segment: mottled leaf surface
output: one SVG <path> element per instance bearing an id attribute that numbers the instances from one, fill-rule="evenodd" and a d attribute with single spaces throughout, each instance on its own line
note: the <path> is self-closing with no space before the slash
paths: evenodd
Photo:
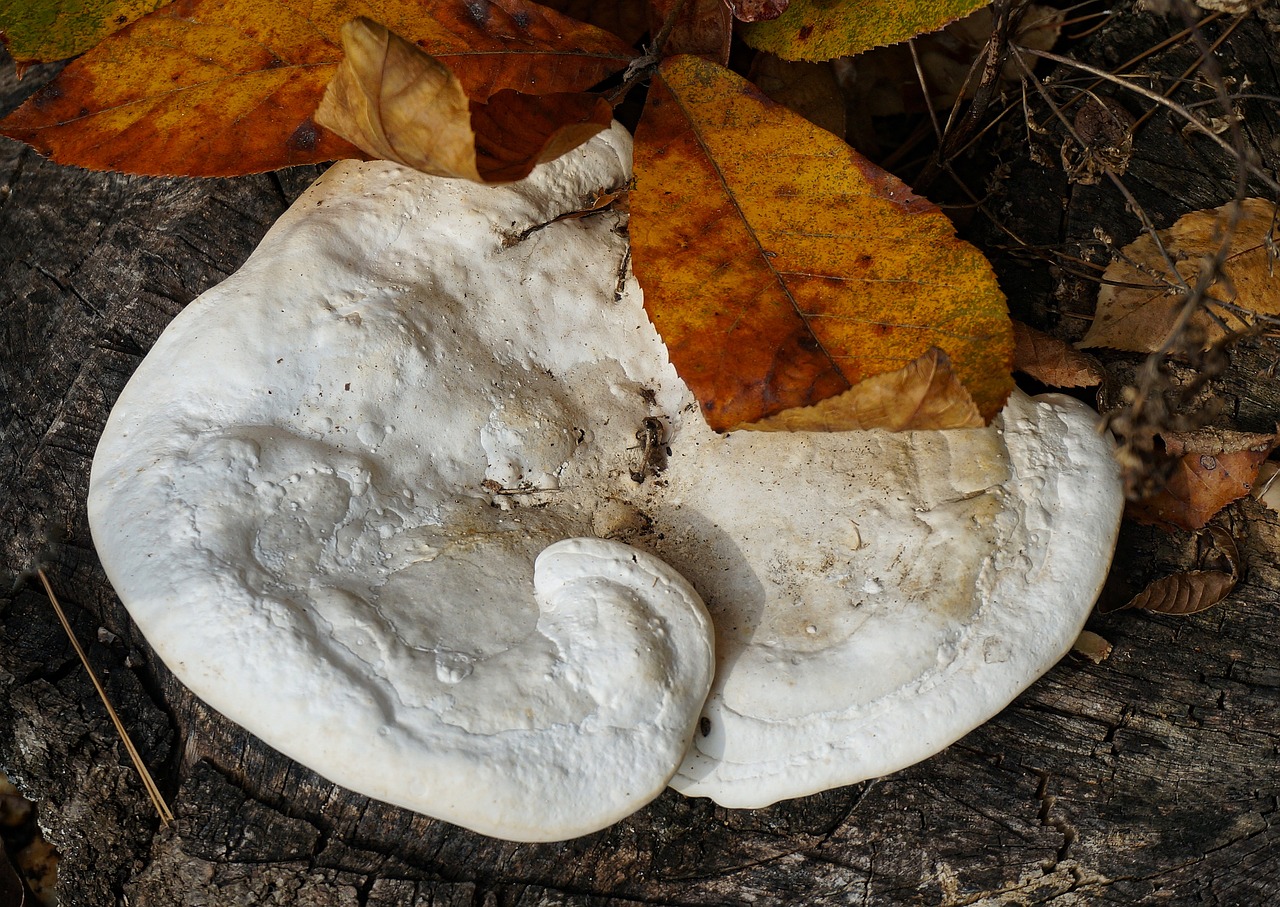
<path id="1" fill-rule="evenodd" d="M 114 35 L 77 60 L 0 125 L 1 133 L 27 142 L 60 163 L 145 174 L 236 175 L 360 154 L 352 145 L 317 127 L 312 116 L 341 58 L 339 32 L 347 21 L 369 14 L 447 64 L 473 99 L 484 100 L 503 88 L 538 94 L 583 90 L 630 61 L 631 51 L 616 37 L 523 0 L 379 0 L 179 0 Z"/>
<path id="2" fill-rule="evenodd" d="M 932 32 L 988 4 L 982 0 L 791 0 L 785 11 L 776 19 L 754 23 L 742 31 L 747 43 L 760 50 L 766 50 L 786 59 L 818 61 L 854 55 L 873 48 L 900 42 L 920 34 Z"/>
<path id="3" fill-rule="evenodd" d="M 83 53 L 103 39 L 144 15 L 164 5 L 169 0 L 0 0 L 0 37 L 13 57 L 21 63 L 47 62 L 65 59 Z"/>
<path id="4" fill-rule="evenodd" d="M 998 412 L 1010 390 L 1011 330 L 1004 301 L 988 263 L 977 250 L 956 238 L 951 224 L 937 208 L 832 135 L 766 98 L 747 81 L 698 57 L 665 60 L 654 80 L 637 134 L 631 229 L 635 272 L 645 292 L 646 308 L 669 348 L 673 363 L 699 400 L 708 423 L 720 431 L 839 394 L 866 378 L 898 370 L 935 346 L 944 351 L 984 420 Z"/>

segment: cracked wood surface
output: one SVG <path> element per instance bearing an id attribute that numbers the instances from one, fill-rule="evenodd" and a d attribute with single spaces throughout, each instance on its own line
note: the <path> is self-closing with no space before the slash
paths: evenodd
<path id="1" fill-rule="evenodd" d="M 361 905 L 365 907 L 482 905 L 943 904 L 1269 904 L 1280 902 L 1280 559 L 1280 516 L 1249 501 L 1233 509 L 1250 573 L 1225 606 L 1186 619 L 1124 612 L 1090 622 L 1116 648 L 1102 665 L 1068 658 L 995 719 L 936 757 L 889 777 L 760 810 L 728 810 L 668 792 L 643 811 L 603 832 L 559 845 L 522 845 L 495 841 L 352 794 L 283 758 L 193 698 L 152 655 L 109 587 L 93 552 L 83 513 L 90 459 L 109 407 L 157 334 L 183 305 L 237 268 L 267 228 L 317 173 L 315 167 L 235 180 L 146 180 L 56 167 L 7 140 L 0 145 L 0 303 L 4 308 L 0 380 L 0 543 L 5 569 L 15 574 L 40 557 L 130 731 L 179 819 L 160 829 L 139 781 L 45 599 L 31 582 L 0 594 L 0 766 L 38 806 L 48 836 L 62 852 L 60 890 L 67 905 Z M 1095 226 L 1136 236 L 1135 224 L 1105 187 L 1067 187 L 1060 173 L 1015 157 L 1009 216 L 1032 242 L 1055 246 L 1090 239 Z M 1162 225 L 1188 210 L 1222 203 L 1231 193 L 1229 162 L 1206 144 L 1186 140 L 1174 124 L 1137 149 L 1127 182 Z M 1016 312 L 1071 338 L 1082 333 L 1093 295 L 1064 277 L 996 258 Z M 1280 413 L 1280 394 L 1265 377 L 1280 351 L 1259 343 L 1240 351 L 1222 387 L 1233 427 L 1257 431 Z M 1188 561 L 1180 541 L 1126 525 L 1114 581 L 1131 586 Z M 1250 21 L 1223 47 L 1229 67 L 1250 75 L 1257 93 L 1276 95 L 1277 38 Z M 1112 65 L 1177 29 L 1152 16 L 1132 16 L 1102 34 L 1088 51 L 1099 65 Z M 9 64 L 0 71 L 0 113 L 9 109 L 52 72 L 39 67 L 18 83 Z M 1246 108 L 1254 145 L 1273 157 L 1279 130 L 1270 106 Z M 1165 68 L 1180 73 L 1188 62 L 1175 47 Z"/>

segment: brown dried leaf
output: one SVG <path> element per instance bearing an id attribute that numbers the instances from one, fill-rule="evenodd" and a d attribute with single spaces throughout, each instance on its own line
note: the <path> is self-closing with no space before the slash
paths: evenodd
<path id="1" fill-rule="evenodd" d="M 899 370 L 866 379 L 845 392 L 810 406 L 792 408 L 753 423 L 741 425 L 739 429 L 767 431 L 840 431 L 878 429 L 904 431 L 983 427 L 984 422 L 971 396 L 956 377 L 946 353 L 935 347 Z"/>
<path id="2" fill-rule="evenodd" d="M 1049 386 L 1069 388 L 1097 386 L 1105 379 L 1105 372 L 1100 362 L 1093 356 L 1083 353 L 1057 338 L 1015 320 L 1013 324 L 1014 347 L 1013 370 L 1027 375 Z"/>
<path id="3" fill-rule="evenodd" d="M 1235 540 L 1231 533 L 1221 526 L 1208 526 L 1208 532 L 1211 543 L 1206 550 L 1201 551 L 1201 566 L 1220 571 L 1224 570 L 1239 578 L 1243 571 L 1243 563 Z M 1203 541 L 1203 534 L 1199 540 Z"/>
<path id="4" fill-rule="evenodd" d="M 1171 274 L 1152 236 L 1145 234 L 1123 249 L 1122 258 L 1111 263 L 1105 271 L 1094 322 L 1079 346 L 1083 348 L 1107 348 L 1146 353 L 1160 349 L 1177 321 L 1185 297 L 1177 291 L 1182 282 L 1194 286 L 1203 259 L 1217 252 L 1231 206 L 1227 206 L 1192 212 L 1157 234 L 1175 265 L 1178 276 Z M 1270 200 L 1245 198 L 1223 270 L 1225 277 L 1210 290 L 1224 301 L 1259 314 L 1280 315 L 1280 282 L 1274 278 L 1271 251 L 1276 245 L 1271 236 L 1275 207 Z M 1192 319 L 1190 329 L 1202 339 L 1205 350 L 1231 332 L 1247 329 L 1250 325 L 1238 315 L 1216 305 L 1213 312 L 1199 311 Z"/>
<path id="5" fill-rule="evenodd" d="M 750 74 L 751 80 L 770 98 L 804 117 L 812 123 L 838 136 L 844 137 L 846 129 L 846 102 L 830 61 L 815 63 L 796 61 L 788 61 L 762 51 L 755 57 Z"/>
<path id="6" fill-rule="evenodd" d="M 613 112 L 605 100 L 581 92 L 534 96 L 508 90 L 497 91 L 486 103 L 469 100 L 461 84 L 447 66 L 376 22 L 361 17 L 343 26 L 342 39 L 346 56 L 332 80 L 316 113 L 315 120 L 371 155 L 436 175 L 489 183 L 522 179 L 537 164 L 567 152 L 608 126 Z"/>
<path id="7" fill-rule="evenodd" d="M 723 0 L 649 0 L 650 16 L 650 33 L 657 35 L 678 3 L 684 2 L 663 49 L 664 55 L 693 54 L 724 66 L 728 65 L 733 23 L 729 8 Z"/>
<path id="8" fill-rule="evenodd" d="M 471 127 L 469 100 L 449 68 L 376 22 L 360 17 L 342 27 L 342 41 L 345 55 L 326 91 L 315 115 L 316 121 L 376 157 L 401 163 L 436 175 L 457 176 L 479 181 L 474 152 L 475 136 Z M 418 122 L 430 124 L 431 141 L 414 134 Z"/>
<path id="9" fill-rule="evenodd" d="M 726 0 L 727 4 L 732 10 L 734 18 L 744 22 L 768 21 L 778 18 L 788 7 L 790 0 Z"/>
<path id="10" fill-rule="evenodd" d="M 1185 615 L 1197 613 L 1218 604 L 1233 590 L 1242 573 L 1242 564 L 1237 545 L 1229 532 L 1220 526 L 1210 526 L 1207 531 L 1211 543 L 1198 559 L 1203 567 L 1212 568 L 1182 572 L 1155 580 L 1140 593 L 1124 605 L 1111 611 L 1138 608 L 1158 613 Z"/>
<path id="11" fill-rule="evenodd" d="M 1273 461 L 1268 460 L 1261 465 L 1252 490 L 1251 495 L 1273 511 L 1280 512 L 1280 481 L 1276 480 L 1280 473 L 1280 465 Z"/>
<path id="12" fill-rule="evenodd" d="M 1218 604 L 1230 593 L 1236 584 L 1238 578 L 1230 573 L 1219 571 L 1191 571 L 1176 574 L 1156 580 L 1120 610 L 1135 608 L 1166 614 L 1185 615 L 1197 613 Z"/>
<path id="13" fill-rule="evenodd" d="M 1260 467 L 1277 444 L 1277 435 L 1236 432 L 1210 428 L 1188 433 L 1167 432 L 1160 435 L 1168 454 L 1179 459 L 1164 487 L 1154 495 L 1129 505 L 1127 515 L 1141 523 L 1170 526 L 1193 530 L 1203 528 L 1213 516 L 1228 504 L 1251 492 Z"/>

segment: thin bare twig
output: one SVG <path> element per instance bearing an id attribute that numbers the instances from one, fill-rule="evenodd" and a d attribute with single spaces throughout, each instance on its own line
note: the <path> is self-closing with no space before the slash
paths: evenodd
<path id="1" fill-rule="evenodd" d="M 1203 134 L 1230 154 L 1238 158 L 1244 157 L 1243 152 L 1224 139 L 1187 109 L 1156 92 L 1125 79 L 1120 78 L 1104 70 L 1064 56 L 1019 45 L 1010 45 L 1015 57 L 1023 53 L 1045 59 L 1086 72 L 1131 91 L 1166 108 L 1184 118 L 1191 127 Z M 1249 175 L 1259 180 L 1271 190 L 1280 193 L 1280 181 L 1252 161 L 1246 159 L 1242 161 L 1248 169 Z"/>
<path id="2" fill-rule="evenodd" d="M 666 44 L 680 16 L 683 12 L 688 0 L 676 0 L 659 30 L 644 54 L 631 62 L 624 73 L 622 84 L 607 96 L 608 102 L 615 107 L 637 83 L 647 78 L 662 60 Z"/>
<path id="3" fill-rule="evenodd" d="M 101 700 L 123 743 L 162 822 L 167 825 L 174 820 L 174 816 L 112 705 L 104 688 L 92 667 L 85 652 L 77 639 L 42 567 L 37 567 L 36 572 L 59 620 Z"/>

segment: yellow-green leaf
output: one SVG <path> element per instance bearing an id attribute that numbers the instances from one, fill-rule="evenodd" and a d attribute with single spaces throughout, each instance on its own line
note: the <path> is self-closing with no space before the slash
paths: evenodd
<path id="1" fill-rule="evenodd" d="M 901 42 L 917 35 L 934 31 L 987 5 L 988 0 L 793 0 L 780 17 L 771 21 L 756 22 L 744 28 L 743 33 L 748 44 L 787 59 L 816 61 L 857 54 L 875 47 Z"/>
<path id="2" fill-rule="evenodd" d="M 60 60 L 81 54 L 131 22 L 164 5 L 169 0 L 0 0 L 0 37 L 9 53 L 21 64 Z"/>
<path id="3" fill-rule="evenodd" d="M 637 134 L 631 228 L 635 272 L 644 290 L 646 309 L 667 344 L 674 365 L 699 400 L 710 426 L 722 430 L 839 394 L 865 378 L 898 370 L 936 346 L 943 350 L 985 421 L 997 413 L 1011 389 L 1012 328 L 991 267 L 976 249 L 956 238 L 953 226 L 938 209 L 826 131 L 765 98 L 754 86 L 725 69 L 688 55 L 665 61 L 654 79 Z"/>

